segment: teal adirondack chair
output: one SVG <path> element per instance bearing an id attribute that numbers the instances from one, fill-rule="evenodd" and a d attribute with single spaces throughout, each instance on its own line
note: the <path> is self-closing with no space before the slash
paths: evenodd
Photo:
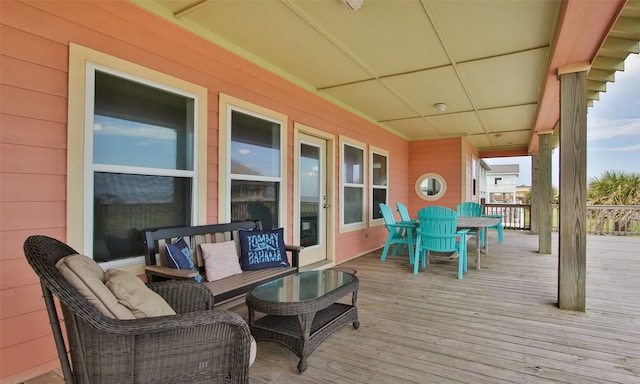
<path id="1" fill-rule="evenodd" d="M 391 209 L 387 204 L 381 203 L 380 202 L 379 207 L 383 217 L 385 225 L 388 231 L 388 236 L 380 260 L 385 262 L 391 244 L 394 245 L 392 249 L 392 256 L 397 254 L 398 250 L 402 253 L 407 244 L 409 244 L 409 240 L 407 236 L 407 228 L 403 226 L 398 225 Z"/>
<path id="2" fill-rule="evenodd" d="M 430 252 L 458 252 L 458 279 L 462 279 L 464 274 L 467 270 L 467 246 L 466 237 L 469 229 L 457 230 L 457 213 L 449 208 L 437 206 L 429 206 L 421 209 L 418 213 L 419 226 L 417 230 L 416 249 L 414 268 L 414 274 L 418 274 L 418 267 L 420 262 L 425 269 Z"/>
<path id="3" fill-rule="evenodd" d="M 412 220 L 408 211 L 407 207 L 403 203 L 397 202 L 396 204 L 397 210 L 399 213 L 402 221 L 410 221 Z"/>
<path id="4" fill-rule="evenodd" d="M 497 225 L 491 226 L 486 228 L 489 229 L 496 229 L 497 231 L 498 238 L 498 242 L 501 243 L 503 242 L 503 230 L 504 224 L 503 226 L 502 220 L 503 216 L 501 215 L 482 215 L 485 217 L 499 218 L 500 220 Z M 486 237 L 486 232 L 485 234 L 485 239 Z"/>
<path id="5" fill-rule="evenodd" d="M 457 205 L 457 212 L 458 216 L 462 216 L 481 217 L 483 209 L 482 205 L 475 202 L 465 202 Z M 479 235 L 480 239 L 481 247 L 484 248 L 486 240 L 486 233 L 484 229 L 481 229 L 479 234 L 472 230 L 469 231 L 469 235 Z"/>

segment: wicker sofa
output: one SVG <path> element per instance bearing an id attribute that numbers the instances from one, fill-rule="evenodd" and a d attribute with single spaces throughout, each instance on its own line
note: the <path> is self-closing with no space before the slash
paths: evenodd
<path id="1" fill-rule="evenodd" d="M 199 244 L 234 240 L 238 242 L 238 230 L 262 230 L 262 223 L 258 220 L 184 227 L 160 228 L 144 231 L 146 273 L 148 281 L 159 281 L 169 279 L 184 279 L 193 278 L 196 274 L 205 275 L 203 263 L 199 248 Z M 242 296 L 258 285 L 298 272 L 299 268 L 299 253 L 302 247 L 290 245 L 286 245 L 286 250 L 290 255 L 290 266 L 247 271 L 215 281 L 206 282 L 202 284 L 210 289 L 214 296 L 216 305 Z M 174 269 L 161 265 L 166 257 L 166 250 L 165 245 L 183 237 L 193 252 L 194 263 L 198 268 L 194 271 Z"/>
<path id="2" fill-rule="evenodd" d="M 193 281 L 170 281 L 149 283 L 148 288 L 163 298 L 176 314 L 170 315 L 122 320 L 105 315 L 78 288 L 62 275 L 58 267 L 67 256 L 77 257 L 75 250 L 58 240 L 45 236 L 29 236 L 24 243 L 25 256 L 40 280 L 44 299 L 66 383 L 91 383 L 95 384 L 134 383 L 248 383 L 251 338 L 248 326 L 239 315 L 225 310 L 213 309 L 214 298 L 209 289 Z M 67 344 L 62 334 L 61 323 L 53 297 L 58 297 L 64 320 Z M 81 256 L 88 263 L 94 263 L 91 259 Z"/>

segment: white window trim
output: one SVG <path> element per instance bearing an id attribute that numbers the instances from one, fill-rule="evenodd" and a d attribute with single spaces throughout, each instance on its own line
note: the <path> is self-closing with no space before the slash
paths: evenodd
<path id="1" fill-rule="evenodd" d="M 90 110 L 93 110 L 93 96 L 87 90 L 88 83 L 87 73 L 96 68 L 122 77 L 194 98 L 194 114 L 197 118 L 194 122 L 194 133 L 196 144 L 194 148 L 194 213 L 192 217 L 195 224 L 206 224 L 207 200 L 206 186 L 207 106 L 207 92 L 206 88 L 160 72 L 70 42 L 69 74 L 68 127 L 67 158 L 67 244 L 89 256 L 92 255 L 93 218 L 92 214 L 93 188 L 92 137 L 88 137 L 86 129 L 93 125 L 92 117 L 85 113 L 88 103 L 92 103 Z M 134 271 L 142 273 L 143 257 L 135 257 L 101 264 L 103 268 L 135 266 Z M 87 199 L 87 194 L 91 194 L 91 198 Z"/>
<path id="2" fill-rule="evenodd" d="M 366 188 L 369 177 L 369 172 L 365 172 L 368 168 L 367 154 L 367 145 L 364 143 L 344 136 L 340 136 L 340 211 L 340 233 L 358 230 L 365 229 L 367 224 L 368 199 L 367 197 Z M 346 145 L 363 150 L 363 180 L 362 184 L 353 184 L 344 182 L 344 153 L 345 145 Z M 346 224 L 344 222 L 344 210 L 345 206 L 344 195 L 344 187 L 362 187 L 362 194 L 363 198 L 362 207 L 363 216 L 361 222 Z"/>
<path id="3" fill-rule="evenodd" d="M 389 151 L 373 146 L 369 146 L 369 162 L 370 166 L 369 171 L 369 180 L 371 181 L 369 185 L 369 201 L 372 202 L 374 189 L 384 189 L 387 191 L 386 195 L 386 199 L 385 203 L 389 205 L 389 170 L 390 166 Z M 374 154 L 386 157 L 387 161 L 386 178 L 387 184 L 383 186 L 373 184 L 373 158 Z M 369 218 L 369 225 L 372 226 L 384 225 L 384 218 L 373 219 L 373 211 L 370 211 L 368 216 Z M 373 209 L 375 208 L 369 207 Z"/>
<path id="4" fill-rule="evenodd" d="M 288 117 L 283 114 L 237 98 L 220 92 L 219 99 L 219 146 L 218 150 L 219 156 L 218 195 L 218 222 L 229 222 L 231 215 L 231 191 L 230 184 L 232 179 L 230 155 L 229 151 L 231 142 L 230 133 L 231 114 L 234 110 L 280 124 L 281 128 L 280 141 L 280 177 L 253 177 L 242 174 L 242 180 L 271 181 L 276 181 L 280 182 L 279 210 L 278 214 L 279 226 L 285 228 L 285 237 L 287 232 L 287 197 L 288 185 L 287 181 L 288 147 L 287 143 L 288 133 Z"/>

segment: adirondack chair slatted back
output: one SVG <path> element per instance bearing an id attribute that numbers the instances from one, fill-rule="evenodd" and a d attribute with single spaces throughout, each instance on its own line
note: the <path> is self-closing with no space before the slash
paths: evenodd
<path id="1" fill-rule="evenodd" d="M 411 221 L 411 218 L 407 208 L 403 203 L 397 202 L 396 204 L 397 210 L 399 213 L 402 221 Z"/>
<path id="2" fill-rule="evenodd" d="M 475 202 L 465 202 L 457 205 L 457 212 L 458 216 L 462 216 L 479 217 L 483 216 L 483 209 L 482 205 Z M 484 229 L 480 229 L 480 236 L 481 246 L 484 247 L 486 240 L 486 234 Z M 470 229 L 469 234 L 472 235 L 477 235 L 477 231 L 471 231 Z"/>
<path id="3" fill-rule="evenodd" d="M 421 245 L 429 250 L 439 252 L 452 252 L 458 250 L 457 239 L 459 235 L 457 233 L 457 215 L 455 211 L 445 207 L 432 206 L 421 209 L 418 213 L 419 224 L 418 234 L 421 238 Z"/>
<path id="4" fill-rule="evenodd" d="M 418 274 L 418 266 L 426 267 L 430 251 L 439 252 L 458 252 L 458 279 L 462 279 L 464 274 L 467 270 L 467 264 L 466 237 L 469 229 L 457 230 L 457 213 L 449 208 L 437 206 L 432 206 L 421 209 L 418 213 L 419 227 L 417 231 L 415 263 L 414 266 L 414 274 Z"/>
<path id="5" fill-rule="evenodd" d="M 457 205 L 457 212 L 459 216 L 466 216 L 481 217 L 483 210 L 483 206 L 475 202 L 465 202 Z"/>
<path id="6" fill-rule="evenodd" d="M 405 229 L 397 225 L 396 221 L 391 208 L 386 204 L 380 202 L 379 207 L 381 212 L 387 229 L 389 233 L 383 251 L 381 258 L 381 262 L 385 260 L 390 247 L 393 243 L 392 255 L 396 255 L 398 251 L 402 253 L 408 243 L 408 239 Z"/>

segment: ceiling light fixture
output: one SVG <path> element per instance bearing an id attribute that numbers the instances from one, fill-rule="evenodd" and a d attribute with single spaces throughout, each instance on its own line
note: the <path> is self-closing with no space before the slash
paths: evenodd
<path id="1" fill-rule="evenodd" d="M 443 103 L 438 103 L 434 104 L 434 106 L 439 112 L 443 112 L 447 109 L 447 105 Z"/>
<path id="2" fill-rule="evenodd" d="M 356 11 L 360 9 L 362 7 L 364 0 L 340 0 L 340 1 L 344 7 L 350 11 Z"/>
<path id="3" fill-rule="evenodd" d="M 495 138 L 498 140 L 502 140 L 501 139 L 503 135 L 499 133 L 497 134 L 495 134 Z"/>

